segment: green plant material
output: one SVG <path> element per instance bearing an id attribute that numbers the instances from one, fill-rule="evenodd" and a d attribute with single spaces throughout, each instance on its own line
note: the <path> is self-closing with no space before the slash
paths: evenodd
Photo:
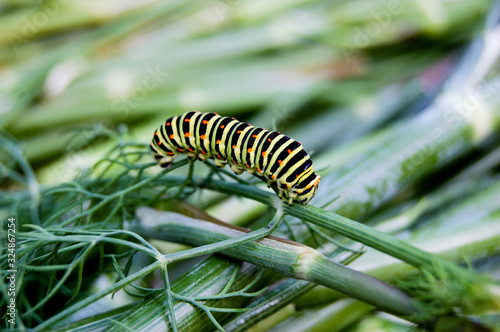
<path id="1" fill-rule="evenodd" d="M 262 275 L 261 271 L 253 266 L 223 259 L 219 257 L 213 256 L 200 264 L 184 276 L 180 278 L 172 284 L 172 291 L 183 297 L 186 301 L 177 301 L 174 305 L 179 330 L 187 330 L 198 329 L 209 324 L 211 319 L 220 319 L 238 310 L 231 310 L 234 306 L 241 306 L 256 294 L 260 293 L 263 287 L 272 280 Z M 136 305 L 141 311 L 131 315 L 129 311 L 114 317 L 112 321 L 106 320 L 97 321 L 93 328 L 106 328 L 110 330 L 120 330 L 125 326 L 133 330 L 142 329 L 157 329 L 168 330 L 172 328 L 169 322 L 168 303 L 164 292 L 157 289 Z M 76 322 L 73 324 L 60 326 L 57 330 L 66 331 L 85 331 L 91 327 L 82 322 Z M 206 310 L 212 314 L 204 314 L 193 316 L 200 310 Z M 207 275 L 216 275 L 220 278 L 206 278 Z M 193 301 L 197 301 L 198 307 L 192 306 Z"/>
<path id="2" fill-rule="evenodd" d="M 486 11 L 488 1 L 461 1 L 442 5 L 443 21 L 438 24 L 428 19 L 429 9 L 407 2 L 390 9 L 383 1 L 355 7 L 357 12 L 350 13 L 351 5 L 321 1 L 306 4 L 290 3 L 279 5 L 278 17 L 271 19 L 266 15 L 255 15 L 256 5 L 247 11 L 245 2 L 232 4 L 195 2 L 188 5 L 179 1 L 139 3 L 119 8 L 115 2 L 106 5 L 85 3 L 63 4 L 55 0 L 39 5 L 34 4 L 13 7 L 0 14 L 6 33 L 0 41 L 17 36 L 0 55 L 0 60 L 9 70 L 0 76 L 6 80 L 5 89 L 0 89 L 0 95 L 12 100 L 0 117 L 0 122 L 19 138 L 30 138 L 25 143 L 29 146 L 42 135 L 63 129 L 69 125 L 100 122 L 111 125 L 125 121 L 134 124 L 152 117 L 167 117 L 192 108 L 235 115 L 256 107 L 271 108 L 275 105 L 290 105 L 293 97 L 298 105 L 305 105 L 314 96 L 328 100 L 329 108 L 335 101 L 350 104 L 361 94 L 370 95 L 383 84 L 393 84 L 409 77 L 442 56 L 450 46 L 443 44 L 453 37 L 451 44 L 468 39 L 477 18 Z M 432 45 L 425 50 L 405 49 L 400 56 L 389 58 L 370 54 L 370 48 L 396 45 L 413 35 Z M 157 72 L 158 84 L 149 90 L 142 81 L 149 78 L 151 70 Z M 46 159 L 54 158 L 60 150 L 56 144 L 44 147 L 52 153 Z M 16 93 L 27 86 L 29 91 L 26 101 Z M 36 20 L 48 15 L 52 18 L 44 25 Z M 369 29 L 373 24 L 380 30 L 372 34 Z M 297 28 L 289 23 L 306 22 Z M 36 77 L 33 84 L 25 84 Z M 344 84 L 335 84 L 341 78 Z"/>
<path id="3" fill-rule="evenodd" d="M 410 229 L 402 233 L 400 237 L 417 247 L 426 249 L 445 257 L 451 261 L 462 262 L 464 258 L 468 261 L 476 261 L 484 256 L 497 254 L 500 231 L 497 226 L 498 220 L 498 199 L 499 188 L 497 179 L 487 178 L 487 183 L 477 187 L 477 181 L 470 179 L 470 187 L 474 186 L 474 192 L 469 187 L 469 198 L 456 199 L 464 193 L 457 190 L 457 184 L 462 188 L 467 184 L 456 180 L 462 178 L 461 174 L 444 187 L 424 197 L 425 207 L 421 213 L 427 216 L 425 223 L 416 228 Z M 487 301 L 488 296 L 480 293 L 482 290 L 463 284 L 461 279 L 449 276 L 443 270 L 437 271 L 438 279 L 431 279 L 416 277 L 415 285 L 408 281 L 408 287 L 422 287 L 421 291 L 428 295 L 432 293 L 432 285 L 440 281 L 448 280 L 449 288 L 440 286 L 434 289 L 444 293 L 448 290 L 452 293 L 433 297 L 449 303 L 436 305 L 440 309 L 452 307 L 456 304 L 456 294 L 471 294 L 466 298 L 474 298 L 479 301 L 474 304 L 464 304 L 463 310 L 474 308 L 475 312 L 480 312 L 480 299 Z M 388 281 L 400 280 L 409 274 L 413 275 L 416 271 L 403 263 L 373 250 L 368 249 L 365 255 L 353 263 L 353 267 Z M 297 301 L 296 305 L 300 307 L 329 302 L 339 298 L 340 294 L 319 286 L 312 292 Z M 443 204 L 443 199 L 456 202 L 438 213 L 430 214 L 438 205 Z M 473 165 L 471 169 L 477 169 L 479 165 Z M 468 289 L 460 289 L 460 287 L 472 287 Z"/>
<path id="4" fill-rule="evenodd" d="M 403 294 L 387 285 L 335 263 L 311 248 L 296 244 L 283 243 L 273 241 L 268 243 L 266 238 L 261 240 L 240 245 L 220 252 L 234 258 L 242 259 L 251 263 L 283 274 L 293 278 L 306 280 L 333 288 L 354 297 L 365 301 L 390 312 L 405 315 L 410 315 L 414 314 L 415 307 L 411 300 Z M 212 243 L 216 243 L 229 238 L 237 238 L 242 236 L 243 232 L 211 224 L 200 220 L 179 216 L 175 216 L 169 213 L 161 213 L 150 210 L 138 210 L 141 227 L 133 230 L 144 237 L 152 237 L 178 241 L 198 246 Z"/>
<path id="5" fill-rule="evenodd" d="M 454 273 L 463 277 L 464 281 L 470 278 L 474 280 L 478 277 L 462 269 L 439 258 L 409 245 L 404 242 L 384 233 L 375 230 L 369 227 L 339 215 L 315 207 L 310 205 L 303 206 L 299 205 L 288 206 L 286 203 L 282 205 L 283 210 L 286 214 L 314 224 L 359 242 L 404 261 L 409 264 L 418 267 L 426 266 L 431 267 L 435 264 L 443 265 L 443 268 L 448 269 Z M 276 198 L 273 194 L 265 192 L 259 189 L 238 184 L 216 181 L 212 181 L 209 183 L 199 181 L 195 181 L 196 185 L 200 187 L 209 188 L 228 193 L 236 194 L 259 201 L 270 206 L 274 206 Z M 167 186 L 182 182 L 181 178 L 169 177 L 165 177 L 159 180 Z"/>
<path id="6" fill-rule="evenodd" d="M 386 315 L 382 314 L 378 314 L 364 318 L 361 322 L 350 329 L 346 330 L 349 331 L 370 332 L 375 331 L 383 331 L 406 332 L 409 330 L 418 331 L 425 331 L 425 330 L 414 327 L 409 326 L 406 322 L 391 316 Z"/>
<path id="7" fill-rule="evenodd" d="M 159 293 L 154 302 L 147 298 L 144 301 L 137 304 L 137 308 L 132 308 L 130 313 L 123 314 L 122 317 L 116 317 L 115 322 L 110 322 L 105 320 L 93 322 L 89 327 L 85 320 L 60 327 L 64 330 L 70 326 L 77 331 L 86 330 L 91 326 L 96 327 L 100 326 L 102 327 L 132 325 L 138 327 L 146 321 L 148 328 L 155 329 L 155 328 L 164 329 L 168 321 L 160 317 L 164 316 L 165 312 L 163 308 L 168 305 L 165 294 Z M 191 271 L 177 280 L 173 284 L 173 289 L 180 289 L 184 291 L 181 293 L 187 296 L 197 296 L 197 294 L 209 293 L 213 294 L 219 291 L 219 289 L 213 290 L 212 284 L 204 285 L 208 275 L 219 275 L 216 273 L 208 273 L 205 271 L 208 267 L 217 269 L 222 262 L 228 271 L 238 269 L 239 263 L 231 261 L 224 261 L 218 257 L 212 256 L 201 263 Z M 198 329 L 208 323 L 209 317 L 205 313 L 198 310 L 187 302 L 176 304 L 176 316 L 178 319 L 178 329 Z M 275 280 L 281 276 L 268 270 L 263 270 L 253 265 L 245 265 L 244 269 L 246 274 L 233 279 L 235 283 L 246 285 L 245 280 L 253 278 L 256 273 L 260 275 L 260 278 L 254 279 L 253 287 L 264 287 L 269 284 L 269 280 Z M 242 305 L 243 301 L 248 301 L 249 297 L 236 297 L 238 296 L 216 298 L 218 297 L 214 295 L 211 304 L 216 307 L 238 306 Z M 359 255 L 355 253 L 345 254 L 340 262 L 345 264 L 354 259 Z M 214 319 L 219 320 L 227 316 L 230 312 L 216 311 L 212 312 Z M 222 282 L 219 277 L 216 286 L 228 281 L 222 277 Z M 251 305 L 258 306 L 263 302 L 258 300 Z M 192 278 L 199 278 L 200 281 L 193 281 Z M 275 242 L 280 239 L 275 239 L 270 242 Z M 253 309 L 243 311 L 246 313 Z M 158 305 L 160 300 L 163 305 Z M 192 285 L 198 285 L 193 288 Z"/>
<path id="8" fill-rule="evenodd" d="M 356 34 L 377 22 L 373 14 L 387 9 L 387 1 L 358 2 L 276 2 L 268 12 L 256 2 L 236 4 L 221 21 L 208 23 L 212 4 L 157 1 L 103 18 L 98 14 L 79 17 L 78 26 L 46 26 L 14 52 L 12 48 L 0 51 L 0 122 L 16 135 L 26 140 L 30 156 L 46 161 L 69 149 L 62 145 L 58 131 L 73 125 L 102 123 L 105 128 L 124 121 L 131 123 L 142 121 L 146 132 L 169 115 L 193 108 L 237 114 L 281 105 L 292 95 L 297 98 L 289 104 L 292 111 L 314 110 L 317 115 L 328 114 L 339 104 L 343 109 L 359 108 L 360 96 L 371 96 L 382 87 L 413 79 L 417 73 L 467 40 L 480 14 L 487 11 L 489 1 L 456 1 L 439 4 L 437 14 L 424 2 L 406 2 L 377 35 L 362 45 L 356 44 Z M 103 297 L 119 290 L 140 298 L 155 293 L 150 284 L 159 284 L 152 271 L 163 272 L 163 308 L 147 318 L 169 322 L 165 313 L 188 308 L 195 327 L 202 330 L 214 328 L 203 299 L 196 302 L 196 294 L 184 299 L 198 305 L 196 311 L 170 288 L 165 266 L 158 264 L 158 254 L 141 239 L 119 230 L 114 236 L 107 233 L 134 217 L 136 208 L 145 205 L 166 206 L 180 199 L 196 200 L 194 190 L 220 183 L 204 176 L 204 183 L 149 173 L 152 162 L 142 162 L 140 157 L 148 154 L 143 144 L 137 148 L 135 157 L 125 152 L 130 147 L 123 143 L 117 150 L 122 154 L 102 162 L 88 175 L 81 175 L 69 184 L 41 189 L 23 156 L 2 149 L 0 216 L 16 215 L 22 229 L 19 300 L 20 315 L 28 328 L 37 326 L 42 330 Z M 481 56 L 481 41 L 489 50 L 496 50 L 486 38 L 477 43 L 480 57 L 470 57 L 459 69 L 475 68 L 472 72 L 460 70 L 447 94 L 442 94 L 433 105 L 434 110 L 389 126 L 314 159 L 324 177 L 316 204 L 352 219 L 367 220 L 374 211 L 423 179 L 469 153 L 489 135 L 497 132 L 499 99 L 497 69 L 490 70 L 495 58 Z M 324 250 L 317 228 L 299 224 L 289 217 L 285 222 L 293 237 Z M 138 100 L 130 96 L 140 87 L 150 65 L 167 74 L 161 83 Z M 35 9 L 40 5 L 21 0 L 7 2 L 0 16 L 3 20 Z M 470 102 L 478 86 L 494 93 L 479 102 L 473 118 L 453 107 Z M 440 276 L 447 278 L 451 275 L 436 268 L 426 276 L 427 283 L 415 284 L 415 294 L 430 302 L 435 300 L 417 292 L 429 285 L 441 285 Z M 115 284 L 97 293 L 88 291 L 99 274 L 110 273 L 117 278 Z M 214 189 L 243 196 L 253 190 L 247 185 L 231 185 Z M 219 281 L 216 276 L 192 275 L 193 279 L 228 285 L 225 273 Z M 299 210 L 294 214 L 320 220 L 321 210 Z M 41 150 L 37 146 L 48 131 L 57 133 Z M 115 314 L 109 313 L 116 330 L 128 328 Z M 127 311 L 127 316 L 139 320 L 141 306 Z M 436 129 L 450 135 L 438 143 L 433 134 Z M 215 313 L 217 323 L 224 324 L 230 313 Z M 231 299 L 231 309 L 240 308 L 248 302 Z M 330 244 L 334 249 L 331 256 L 334 261 L 343 250 Z M 273 196 L 255 190 L 271 205 Z M 328 232 L 328 237 L 343 245 L 347 242 Z M 484 34 L 497 41 L 496 28 Z M 47 302 L 42 311 L 31 309 L 42 301 Z M 472 313 L 465 318 L 472 321 L 485 315 Z M 53 81 L 64 81 L 66 85 L 54 90 Z M 48 180 L 56 183 L 61 172 L 57 167 L 55 175 Z M 192 249 L 185 256 L 200 254 L 204 249 Z M 101 9 L 103 4 L 87 4 L 88 8 Z M 424 256 L 415 258 L 414 263 L 428 262 Z M 77 15 L 67 4 L 68 18 Z M 433 296 L 447 296 L 444 291 L 428 293 Z M 24 84 L 27 88 L 26 95 L 17 93 Z M 95 272 L 94 258 L 103 269 Z M 57 268 L 74 270 L 69 276 Z M 393 242 L 386 239 L 380 246 L 391 246 Z M 381 116 L 372 123 L 386 124 Z M 38 228 L 22 228 L 27 224 L 36 224 Z M 235 261 L 225 267 L 234 271 Z M 438 113 L 450 116 L 443 122 Z M 71 153 L 85 160 L 86 154 Z M 345 226 L 358 224 L 343 220 Z M 224 173 L 211 173 L 214 179 Z M 458 289 L 472 289 L 460 284 Z M 27 285 L 37 287 L 34 293 Z"/>
<path id="9" fill-rule="evenodd" d="M 319 308 L 304 311 L 304 316 L 292 320 L 286 321 L 270 330 L 271 331 L 319 331 L 343 331 L 352 324 L 356 322 L 369 312 L 373 311 L 373 307 L 365 303 L 351 299 L 344 299 L 335 303 Z"/>
<path id="10" fill-rule="evenodd" d="M 243 331 L 256 324 L 255 328 L 258 330 L 261 324 L 257 322 L 267 316 L 265 326 L 276 321 L 276 315 L 282 317 L 281 311 L 289 312 L 287 304 L 317 286 L 307 281 L 292 279 L 287 279 L 282 282 L 271 290 L 254 301 L 248 306 L 248 310 L 240 314 L 232 320 L 224 325 L 225 331 Z M 332 256 L 338 261 L 346 265 L 360 256 L 364 252 L 360 251 L 344 251 L 340 255 L 337 250 Z"/>

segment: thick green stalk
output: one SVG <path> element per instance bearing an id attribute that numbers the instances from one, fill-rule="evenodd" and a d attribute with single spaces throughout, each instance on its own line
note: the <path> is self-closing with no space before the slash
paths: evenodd
<path id="1" fill-rule="evenodd" d="M 305 311 L 305 314 L 291 319 L 276 327 L 277 330 L 282 331 L 326 331 L 330 332 L 345 331 L 351 324 L 355 323 L 373 311 L 373 307 L 365 303 L 352 299 L 344 299 L 325 306 Z M 408 328 L 410 328 L 411 324 L 408 324 Z"/>
<path id="2" fill-rule="evenodd" d="M 288 215 L 296 217 L 302 220 L 319 226 L 351 239 L 362 243 L 373 248 L 390 255 L 416 267 L 431 267 L 438 262 L 455 274 L 461 275 L 468 280 L 471 276 L 470 272 L 446 261 L 432 254 L 426 252 L 410 245 L 405 242 L 387 234 L 355 221 L 332 212 L 326 211 L 310 205 L 306 205 L 294 204 L 292 207 L 287 204 L 282 204 L 283 211 Z M 212 189 L 223 192 L 234 194 L 256 200 L 272 207 L 276 202 L 276 196 L 270 193 L 257 188 L 244 185 L 219 181 L 212 181 L 209 183 L 202 183 L 201 181 L 196 184 L 200 187 Z M 173 185 L 182 183 L 183 179 L 179 177 L 166 177 L 162 178 L 165 185 Z M 179 237 L 177 241 L 182 241 L 183 237 Z"/>
<path id="3" fill-rule="evenodd" d="M 332 288 L 376 306 L 384 310 L 400 315 L 408 316 L 417 313 L 416 308 L 412 300 L 397 289 L 367 275 L 361 274 L 329 259 L 314 249 L 295 243 L 287 243 L 265 238 L 220 251 L 226 256 L 244 260 L 251 263 L 283 274 L 293 278 L 306 280 Z M 166 212 L 163 213 L 144 208 L 138 211 L 138 216 L 141 222 L 141 226 L 133 229 L 142 236 L 186 243 L 197 246 L 215 243 L 225 240 L 242 236 L 244 232 L 204 221 Z"/>

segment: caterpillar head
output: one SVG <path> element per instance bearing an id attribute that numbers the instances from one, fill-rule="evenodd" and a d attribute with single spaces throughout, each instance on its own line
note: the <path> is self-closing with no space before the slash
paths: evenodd
<path id="1" fill-rule="evenodd" d="M 289 195 L 290 198 L 303 204 L 309 203 L 314 197 L 317 191 L 318 187 L 321 177 L 313 172 L 312 171 L 309 175 L 304 178 L 299 180 L 292 190 Z"/>

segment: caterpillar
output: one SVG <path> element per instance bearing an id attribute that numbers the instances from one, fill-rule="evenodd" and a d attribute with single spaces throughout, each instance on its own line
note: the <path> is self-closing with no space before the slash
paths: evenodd
<path id="1" fill-rule="evenodd" d="M 155 130 L 150 146 L 154 158 L 159 166 L 163 168 L 168 168 L 178 154 L 187 154 L 188 158 L 193 161 L 197 159 L 202 161 L 213 159 L 215 165 L 222 169 L 227 163 L 235 174 L 240 174 L 246 171 L 267 182 L 268 188 L 275 184 L 280 199 L 288 200 L 289 206 L 295 201 L 306 204 L 315 196 L 321 176 L 315 174 L 310 157 L 304 150 L 300 143 L 276 131 L 271 131 L 253 126 L 249 123 L 241 122 L 232 117 L 224 117 L 214 113 L 202 113 L 195 111 L 191 111 L 178 116 L 168 118 L 160 127 Z"/>

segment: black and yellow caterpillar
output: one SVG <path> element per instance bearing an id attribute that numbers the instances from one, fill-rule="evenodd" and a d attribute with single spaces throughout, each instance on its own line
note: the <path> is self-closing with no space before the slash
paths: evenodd
<path id="1" fill-rule="evenodd" d="M 269 187 L 275 183 L 280 199 L 287 199 L 290 206 L 294 200 L 306 204 L 315 196 L 321 176 L 315 174 L 310 157 L 304 150 L 300 143 L 276 131 L 271 131 L 253 126 L 248 123 L 241 122 L 231 117 L 223 117 L 215 113 L 203 113 L 192 111 L 179 116 L 175 116 L 168 119 L 155 131 L 150 147 L 157 163 L 164 168 L 168 168 L 178 154 L 187 154 L 190 160 L 198 159 L 202 161 L 212 158 L 216 166 L 222 168 L 228 163 L 235 174 L 240 174 L 246 171 L 266 181 Z"/>

